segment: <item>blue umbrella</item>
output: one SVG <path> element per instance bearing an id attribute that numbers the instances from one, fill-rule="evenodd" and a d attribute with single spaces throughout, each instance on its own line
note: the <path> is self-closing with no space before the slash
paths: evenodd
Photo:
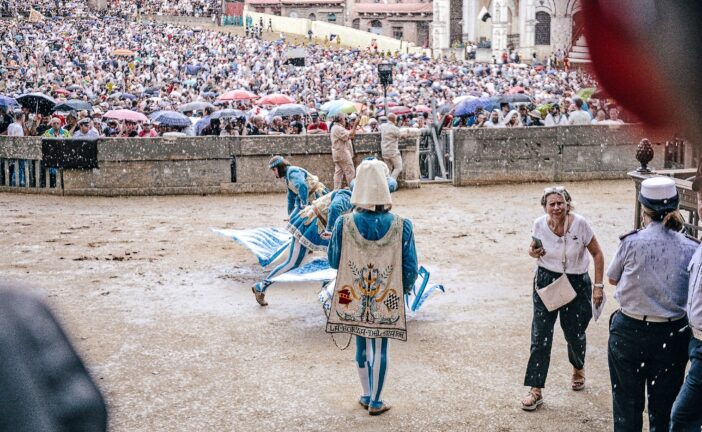
<path id="1" fill-rule="evenodd" d="M 89 103 L 81 100 L 73 99 L 64 102 L 54 107 L 54 111 L 59 111 L 63 112 L 70 111 L 92 111 L 92 105 Z"/>
<path id="2" fill-rule="evenodd" d="M 19 103 L 13 98 L 7 96 L 1 95 L 0 96 L 0 106 L 9 107 L 19 106 Z"/>
<path id="3" fill-rule="evenodd" d="M 120 97 L 123 99 L 135 100 L 138 98 L 134 95 L 129 93 L 122 93 Z"/>
<path id="4" fill-rule="evenodd" d="M 183 127 L 187 127 L 192 125 L 191 120 L 183 114 L 173 111 L 161 111 L 151 115 L 152 120 L 162 125 L 168 126 Z"/>
<path id="5" fill-rule="evenodd" d="M 465 116 L 474 114 L 477 108 L 481 107 L 487 111 L 492 110 L 495 105 L 498 105 L 497 101 L 493 98 L 477 98 L 479 99 L 464 100 L 459 103 L 454 110 L 454 114 L 457 116 Z"/>

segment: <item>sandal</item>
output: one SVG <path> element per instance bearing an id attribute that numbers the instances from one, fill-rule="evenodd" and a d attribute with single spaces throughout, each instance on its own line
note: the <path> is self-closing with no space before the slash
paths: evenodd
<path id="1" fill-rule="evenodd" d="M 574 367 L 571 383 L 571 387 L 573 391 L 579 391 L 585 388 L 585 378 L 584 369 L 575 369 Z"/>
<path id="2" fill-rule="evenodd" d="M 537 409 L 543 402 L 543 398 L 541 393 L 539 390 L 531 389 L 528 394 L 521 402 L 521 408 L 526 411 L 533 411 Z"/>

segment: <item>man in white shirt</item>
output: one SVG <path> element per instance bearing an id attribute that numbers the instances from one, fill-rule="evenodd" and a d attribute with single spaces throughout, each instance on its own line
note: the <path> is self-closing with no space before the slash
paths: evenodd
<path id="1" fill-rule="evenodd" d="M 8 126 L 7 132 L 8 136 L 24 136 L 23 121 L 23 113 L 19 112 L 16 112 L 13 118 L 13 122 Z M 12 116 L 12 114 L 9 115 Z"/>
<path id="2" fill-rule="evenodd" d="M 558 104 L 554 104 L 551 108 L 551 110 L 547 116 L 545 120 L 545 126 L 551 126 L 568 125 L 569 121 L 566 115 L 561 114 L 560 106 Z"/>
<path id="3" fill-rule="evenodd" d="M 579 98 L 575 98 L 574 101 L 576 108 L 569 116 L 569 125 L 590 125 L 592 120 L 590 114 L 584 110 L 584 104 L 583 100 Z"/>

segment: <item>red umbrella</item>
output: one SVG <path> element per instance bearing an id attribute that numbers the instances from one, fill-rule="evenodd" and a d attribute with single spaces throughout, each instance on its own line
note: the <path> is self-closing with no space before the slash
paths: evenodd
<path id="1" fill-rule="evenodd" d="M 217 97 L 217 101 L 235 101 L 242 100 L 257 99 L 258 95 L 243 89 L 239 89 L 237 90 L 229 91 Z"/>
<path id="2" fill-rule="evenodd" d="M 389 106 L 387 107 L 394 107 L 400 105 L 396 102 L 392 101 L 388 101 L 387 105 Z M 379 107 L 383 107 L 384 105 L 381 98 L 381 102 L 380 102 L 376 105 Z"/>
<path id="3" fill-rule="evenodd" d="M 431 108 L 425 105 L 418 105 L 415 107 L 415 111 L 418 112 L 426 112 L 430 113 L 432 111 Z M 392 112 L 392 109 L 391 110 Z"/>
<path id="4" fill-rule="evenodd" d="M 65 89 L 58 89 L 53 91 L 55 92 L 53 93 L 57 94 L 66 95 L 70 95 L 71 93 L 71 92 Z"/>
<path id="5" fill-rule="evenodd" d="M 516 87 L 512 87 L 509 91 L 510 94 L 523 93 L 525 92 L 525 89 L 523 87 L 519 86 L 514 86 Z"/>
<path id="6" fill-rule="evenodd" d="M 256 103 L 259 105 L 281 105 L 289 103 L 295 103 L 295 100 L 288 96 L 287 95 L 274 93 L 274 94 L 267 95 L 260 98 Z"/>
<path id="7" fill-rule="evenodd" d="M 125 109 L 121 109 L 117 110 L 111 110 L 106 112 L 103 116 L 105 118 L 111 118 L 121 120 L 136 122 L 147 122 L 148 118 L 143 114 L 139 112 L 134 111 Z"/>

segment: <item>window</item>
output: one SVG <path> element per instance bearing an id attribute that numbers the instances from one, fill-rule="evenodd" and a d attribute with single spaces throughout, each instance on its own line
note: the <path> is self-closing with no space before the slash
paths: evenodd
<path id="1" fill-rule="evenodd" d="M 308 20 L 315 21 L 316 19 L 316 15 L 314 13 L 310 13 L 312 14 L 309 14 L 308 18 L 310 19 Z"/>
<path id="2" fill-rule="evenodd" d="M 336 14 L 334 13 L 328 13 L 327 17 L 327 21 L 330 22 L 336 22 Z"/>
<path id="3" fill-rule="evenodd" d="M 392 27 L 392 34 L 394 38 L 398 39 L 402 39 L 403 37 L 403 27 Z"/>
<path id="4" fill-rule="evenodd" d="M 545 12 L 541 11 L 534 14 L 537 21 L 535 28 L 535 45 L 551 45 L 550 39 L 551 25 L 551 16 Z"/>
<path id="5" fill-rule="evenodd" d="M 352 28 L 359 30 L 360 28 L 360 20 L 361 19 L 357 18 L 352 21 Z"/>
<path id="6" fill-rule="evenodd" d="M 381 21 L 377 20 L 374 20 L 370 22 L 370 26 L 373 28 L 382 28 L 382 24 Z"/>

